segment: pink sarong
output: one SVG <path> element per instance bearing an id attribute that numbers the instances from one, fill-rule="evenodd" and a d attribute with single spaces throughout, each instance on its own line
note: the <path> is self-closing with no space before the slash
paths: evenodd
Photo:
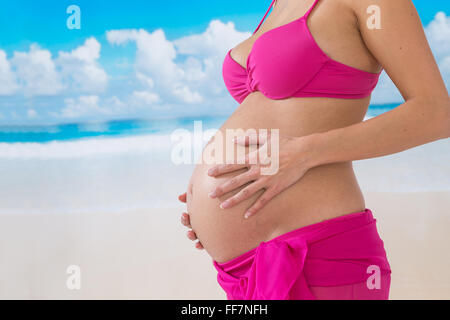
<path id="1" fill-rule="evenodd" d="M 229 261 L 222 263 L 213 262 L 218 272 L 217 280 L 230 300 L 289 300 L 312 299 L 388 299 L 390 283 L 390 268 L 383 245 L 376 228 L 376 220 L 368 208 L 364 212 L 353 213 L 294 230 L 266 242 L 261 242 L 259 246 Z"/>

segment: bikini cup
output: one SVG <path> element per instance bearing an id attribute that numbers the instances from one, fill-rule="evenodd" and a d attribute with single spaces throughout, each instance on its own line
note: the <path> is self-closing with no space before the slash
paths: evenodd
<path id="1" fill-rule="evenodd" d="M 358 99 L 370 96 L 378 81 L 380 73 L 373 73 L 365 71 L 343 64 L 332 59 L 318 46 L 307 25 L 307 19 L 319 0 L 315 0 L 311 8 L 300 18 L 288 23 L 265 32 L 255 41 L 246 61 L 246 68 L 242 66 L 231 57 L 231 48 L 227 53 L 223 65 L 223 78 L 226 86 L 232 96 L 240 103 L 252 92 L 259 91 L 267 97 L 273 99 L 283 99 L 291 97 L 324 97 L 350 99 Z M 265 15 L 254 32 L 258 30 L 272 7 L 275 1 L 273 0 Z"/>

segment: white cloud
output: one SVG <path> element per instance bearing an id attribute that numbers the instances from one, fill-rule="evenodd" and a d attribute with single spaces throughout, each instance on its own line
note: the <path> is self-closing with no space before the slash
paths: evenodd
<path id="1" fill-rule="evenodd" d="M 447 17 L 444 12 L 438 12 L 435 17 L 433 21 L 427 26 L 425 31 L 433 51 L 437 58 L 441 58 L 449 55 L 450 51 L 450 17 Z"/>
<path id="2" fill-rule="evenodd" d="M 27 112 L 27 117 L 31 119 L 37 118 L 38 116 L 37 112 L 33 109 L 29 109 Z"/>
<path id="3" fill-rule="evenodd" d="M 444 12 L 440 12 L 436 14 L 435 18 L 427 27 L 425 31 L 430 44 L 444 79 L 448 87 L 450 84 L 450 17 L 447 17 Z"/>
<path id="4" fill-rule="evenodd" d="M 160 29 L 150 33 L 142 29 L 138 30 L 114 30 L 107 32 L 107 38 L 110 43 L 116 45 L 122 45 L 133 40 L 137 46 L 135 66 L 137 75 L 142 82 L 143 78 L 147 83 L 151 83 L 165 96 L 165 100 L 169 100 L 176 97 L 180 102 L 189 103 L 200 103 L 202 99 L 201 94 L 191 89 L 185 79 L 185 72 L 175 61 L 177 54 L 173 43 L 166 39 L 164 32 Z"/>
<path id="5" fill-rule="evenodd" d="M 145 75 L 152 76 L 158 80 L 158 82 L 169 82 L 174 79 L 181 76 L 183 72 L 177 66 L 173 60 L 176 58 L 176 52 L 172 43 L 165 38 L 164 32 L 160 29 L 150 33 L 142 29 L 140 30 L 115 30 L 107 32 L 107 39 L 112 44 L 121 45 L 131 41 L 135 41 L 137 46 L 136 61 L 135 60 L 136 68 L 141 75 Z"/>
<path id="6" fill-rule="evenodd" d="M 138 72 L 136 72 L 136 78 L 146 87 L 151 89 L 154 88 L 155 84 L 152 78 L 149 77 L 142 73 Z"/>
<path id="7" fill-rule="evenodd" d="M 139 106 L 143 106 L 141 105 L 148 106 L 153 105 L 159 102 L 160 102 L 160 97 L 155 93 L 150 92 L 146 91 L 134 91 L 132 95 L 133 104 Z"/>
<path id="8" fill-rule="evenodd" d="M 116 96 L 102 99 L 96 95 L 82 95 L 75 98 L 68 98 L 64 100 L 65 106 L 60 113 L 52 113 L 53 117 L 94 119 L 96 118 L 105 119 L 109 119 L 116 116 L 125 115 L 130 111 L 129 100 L 126 103 Z"/>
<path id="9" fill-rule="evenodd" d="M 56 62 L 61 69 L 61 73 L 64 82 L 67 82 L 67 85 L 73 89 L 86 93 L 96 93 L 104 91 L 108 82 L 108 74 L 98 65 L 97 61 L 100 56 L 101 44 L 94 38 L 92 37 L 87 39 L 83 45 L 69 52 L 59 52 L 59 56 Z"/>
<path id="10" fill-rule="evenodd" d="M 0 95 L 10 95 L 20 93 L 26 96 L 52 96 L 61 95 L 67 93 L 98 93 L 104 91 L 108 82 L 108 74 L 99 66 L 98 61 L 100 54 L 101 44 L 94 38 L 92 37 L 86 40 L 84 44 L 69 52 L 60 51 L 56 59 L 53 58 L 51 52 L 41 48 L 36 44 L 31 45 L 28 52 L 14 52 L 12 59 L 8 61 L 4 52 L 0 50 Z"/>
<path id="11" fill-rule="evenodd" d="M 0 95 L 12 95 L 17 91 L 18 87 L 17 80 L 15 74 L 12 72 L 10 63 L 7 59 L 6 53 L 2 50 L 0 50 Z"/>
<path id="12" fill-rule="evenodd" d="M 185 79 L 191 83 L 204 97 L 211 101 L 219 96 L 228 96 L 223 84 L 222 75 L 222 63 L 227 51 L 252 35 L 248 32 L 241 32 L 235 29 L 235 25 L 232 22 L 224 23 L 218 20 L 212 20 L 205 31 L 200 34 L 191 35 L 174 40 L 175 47 L 180 55 L 185 55 L 188 57 L 181 66 L 185 73 Z"/>
<path id="13" fill-rule="evenodd" d="M 174 41 L 175 46 L 180 54 L 194 55 L 198 57 L 204 57 L 208 58 L 212 56 L 220 57 L 232 47 L 251 36 L 251 33 L 237 31 L 233 22 L 224 23 L 218 20 L 212 20 L 209 24 L 205 32 L 180 38 Z"/>
<path id="14" fill-rule="evenodd" d="M 108 104 L 111 108 L 112 109 L 116 108 L 116 109 L 124 107 L 125 105 L 117 96 L 113 96 L 107 100 L 107 106 Z"/>
<path id="15" fill-rule="evenodd" d="M 61 78 L 56 69 L 56 66 L 49 51 L 41 49 L 38 45 L 34 44 L 30 46 L 29 52 L 15 52 L 11 62 L 15 69 L 20 85 L 26 95 L 55 95 L 60 93 L 64 88 L 61 82 Z"/>
<path id="16" fill-rule="evenodd" d="M 65 118 L 74 118 L 90 116 L 102 114 L 104 115 L 110 113 L 106 109 L 99 107 L 99 97 L 95 95 L 90 95 L 88 96 L 81 96 L 76 99 L 70 98 L 65 99 L 65 108 L 61 111 L 61 116 Z"/>
<path id="17" fill-rule="evenodd" d="M 155 92 L 160 96 L 160 101 L 167 103 L 201 104 L 206 102 L 214 103 L 214 98 L 226 95 L 221 77 L 221 65 L 226 52 L 231 47 L 250 36 L 250 33 L 236 31 L 233 23 L 224 23 L 218 20 L 212 20 L 204 33 L 180 38 L 173 41 L 169 41 L 162 30 L 157 30 L 151 33 L 144 30 L 114 30 L 107 32 L 107 40 L 114 45 L 123 45 L 131 41 L 135 42 L 137 46 L 135 65 L 137 81 L 149 92 L 144 95 L 142 91 L 137 93 L 141 98 L 145 96 L 150 99 L 144 99 L 155 103 Z M 132 96 L 136 98 L 136 92 Z"/>
<path id="18" fill-rule="evenodd" d="M 183 101 L 188 104 L 191 104 L 200 103 L 203 101 L 203 97 L 199 92 L 190 90 L 189 87 L 181 85 L 176 85 L 178 86 L 174 86 L 173 91 L 172 91 L 174 96 L 178 98 L 179 100 Z"/>
<path id="19" fill-rule="evenodd" d="M 45 113 L 40 113 L 42 103 L 38 106 L 31 103 L 30 96 L 53 95 L 52 103 L 63 102 L 63 107 L 53 106 L 45 112 L 55 118 L 100 117 L 119 117 L 123 115 L 133 115 L 145 113 L 150 116 L 154 112 L 165 112 L 187 114 L 211 110 L 212 105 L 222 110 L 230 109 L 232 100 L 224 88 L 221 76 L 221 67 L 226 51 L 250 35 L 250 33 L 236 31 L 233 23 L 223 23 L 214 19 L 203 33 L 168 41 L 162 29 L 151 32 L 143 30 L 115 30 L 107 32 L 107 41 L 114 45 L 124 45 L 129 42 L 135 43 L 137 48 L 134 60 L 130 59 L 130 63 L 134 63 L 134 74 L 114 76 L 109 87 L 110 77 L 99 64 L 101 45 L 95 38 L 91 37 L 78 47 L 70 51 L 59 51 L 54 58 L 49 50 L 42 49 L 36 44 L 32 45 L 28 51 L 15 53 L 14 57 L 9 61 L 4 57 L 0 64 L 0 75 L 6 74 L 3 70 L 9 70 L 8 79 L 16 77 L 18 86 L 16 94 L 23 96 L 24 106 L 24 114 L 33 119 L 31 108 L 42 117 Z M 184 106 L 191 105 L 189 109 Z"/>

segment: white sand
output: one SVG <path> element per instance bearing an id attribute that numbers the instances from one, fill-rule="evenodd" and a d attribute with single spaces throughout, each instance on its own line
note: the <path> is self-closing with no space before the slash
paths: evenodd
<path id="1" fill-rule="evenodd" d="M 179 215 L 183 209 L 181 205 L 177 208 L 117 213 L 27 214 L 0 214 L 0 298 L 34 299 L 38 298 L 51 299 L 116 299 L 223 299 L 224 295 L 216 282 L 216 273 L 207 254 L 196 250 L 185 236 L 186 230 L 179 224 Z M 379 222 L 379 228 L 385 243 L 393 272 L 391 299 L 450 299 L 450 234 L 448 230 L 450 223 L 450 192 L 431 192 L 427 193 L 366 193 L 367 207 L 371 208 Z M 66 268 L 70 265 L 79 265 L 81 269 L 81 290 L 69 290 L 66 286 Z"/>
<path id="2" fill-rule="evenodd" d="M 49 214 L 0 215 L 0 262 L 0 298 L 89 299 L 142 299 L 197 299 L 224 298 L 215 282 L 215 273 L 206 254 L 195 249 L 185 236 L 186 230 L 179 224 L 179 209 L 162 209 L 146 212 L 126 212 L 118 214 L 105 213 Z M 66 268 L 70 265 L 78 265 L 81 269 L 81 291 L 69 291 L 66 286 Z"/>
<path id="3" fill-rule="evenodd" d="M 450 235 L 449 231 L 450 223 L 450 192 L 430 192 L 428 193 L 367 193 L 366 198 L 366 206 L 371 208 L 378 221 L 379 230 L 384 241 L 392 271 L 391 299 L 450 299 Z"/>

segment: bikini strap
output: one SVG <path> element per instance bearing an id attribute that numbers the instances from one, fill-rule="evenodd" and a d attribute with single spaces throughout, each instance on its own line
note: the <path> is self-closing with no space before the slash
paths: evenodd
<path id="1" fill-rule="evenodd" d="M 309 10 L 305 13 L 304 17 L 307 18 L 308 18 L 308 17 L 312 11 L 315 7 L 319 0 L 315 0 L 315 1 Z"/>
<path id="2" fill-rule="evenodd" d="M 257 32 L 264 21 L 269 12 L 276 0 L 273 0 L 269 7 L 264 16 L 257 27 L 253 33 L 253 34 Z"/>

